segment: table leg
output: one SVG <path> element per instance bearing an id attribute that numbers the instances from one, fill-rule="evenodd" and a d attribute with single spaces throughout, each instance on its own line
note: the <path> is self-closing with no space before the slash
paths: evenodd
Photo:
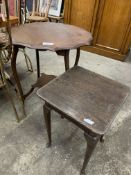
<path id="1" fill-rule="evenodd" d="M 99 141 L 100 137 L 101 136 L 95 135 L 93 136 L 92 134 L 92 136 L 87 133 L 84 133 L 85 138 L 87 142 L 87 147 L 84 161 L 81 171 L 81 175 L 85 175 L 85 170 L 87 165 L 94 150 L 96 146 L 98 141 Z"/>
<path id="2" fill-rule="evenodd" d="M 45 120 L 46 127 L 48 136 L 48 140 L 47 147 L 50 147 L 51 145 L 51 109 L 45 104 L 43 107 L 44 116 Z"/>
<path id="3" fill-rule="evenodd" d="M 40 78 L 40 62 L 39 55 L 39 51 L 40 50 L 36 49 L 36 56 L 37 70 L 37 79 Z M 28 97 L 33 91 L 34 89 L 33 85 L 30 90 L 24 95 L 24 98 Z"/>
<path id="4" fill-rule="evenodd" d="M 69 68 L 69 50 L 66 50 L 64 54 L 64 58 L 65 66 L 65 70 L 66 72 Z"/>
<path id="5" fill-rule="evenodd" d="M 16 67 L 16 60 L 19 48 L 17 47 L 19 46 L 14 46 L 13 48 L 13 52 L 11 61 L 11 65 L 14 78 L 15 79 L 19 94 L 22 101 L 24 104 L 24 97 L 22 88 L 19 78 Z"/>
<path id="6" fill-rule="evenodd" d="M 41 77 L 40 76 L 40 62 L 39 55 L 39 51 L 40 50 L 36 49 L 36 56 L 37 68 L 37 78 Z"/>
<path id="7" fill-rule="evenodd" d="M 5 74 L 4 67 L 4 65 L 1 59 L 0 61 L 0 77 L 4 86 L 5 86 L 6 91 L 6 95 L 7 95 L 11 103 L 14 110 L 17 121 L 18 123 L 20 121 L 17 111 L 15 107 L 15 105 L 13 101 L 13 99 L 10 93 L 9 87 L 7 82 L 7 78 Z"/>
<path id="8" fill-rule="evenodd" d="M 69 51 L 71 50 L 60 50 L 55 52 L 57 53 L 57 54 L 61 56 L 64 56 L 65 70 L 66 72 L 69 68 Z"/>
<path id="9" fill-rule="evenodd" d="M 76 58 L 74 66 L 77 66 L 79 61 L 80 55 L 80 48 L 77 48 Z"/>

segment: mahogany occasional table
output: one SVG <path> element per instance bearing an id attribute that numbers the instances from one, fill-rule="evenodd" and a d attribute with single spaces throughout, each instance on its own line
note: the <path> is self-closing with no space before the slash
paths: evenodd
<path id="1" fill-rule="evenodd" d="M 84 131 L 84 135 L 86 139 L 87 143 L 87 148 L 84 161 L 81 172 L 81 174 L 85 174 L 85 169 L 94 149 L 99 141 L 102 141 L 105 133 L 115 118 L 120 109 L 121 106 L 129 93 L 129 88 L 117 82 L 85 69 L 77 66 L 75 66 L 66 72 L 62 75 L 53 80 L 43 87 L 38 90 L 37 93 L 45 102 L 44 109 L 44 113 L 45 121 L 47 129 L 48 137 L 49 140 L 48 145 L 49 147 L 51 144 L 51 110 L 53 109 L 59 113 L 65 118 L 76 125 Z"/>
<path id="2" fill-rule="evenodd" d="M 80 54 L 80 47 L 86 45 L 90 45 L 92 38 L 91 34 L 85 30 L 81 28 L 70 25 L 63 24 L 61 23 L 40 22 L 36 23 L 30 23 L 22 25 L 12 28 L 12 33 L 13 51 L 13 55 L 11 61 L 12 69 L 13 73 L 19 92 L 22 102 L 24 103 L 25 98 L 29 95 L 32 90 L 32 89 L 26 94 L 24 94 L 21 85 L 17 71 L 16 66 L 17 55 L 19 48 L 23 48 L 27 47 L 36 50 L 37 72 L 37 76 L 39 79 L 40 75 L 40 66 L 39 55 L 39 51 L 44 51 L 48 50 L 56 52 L 59 55 L 64 56 L 65 67 L 65 71 L 69 69 L 69 51 L 72 49 L 77 49 L 77 51 L 75 65 L 77 65 L 79 60 Z"/>

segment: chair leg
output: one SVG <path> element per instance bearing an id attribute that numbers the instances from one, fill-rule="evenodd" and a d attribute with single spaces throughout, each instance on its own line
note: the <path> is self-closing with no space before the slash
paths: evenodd
<path id="1" fill-rule="evenodd" d="M 25 48 L 21 49 L 23 50 L 20 49 L 21 52 L 23 52 L 25 59 L 26 64 L 28 71 L 33 72 L 33 68 L 32 63 L 29 57 L 26 53 Z"/>
<path id="2" fill-rule="evenodd" d="M 47 147 L 50 147 L 51 145 L 51 109 L 45 104 L 43 107 L 44 116 L 45 120 L 46 127 L 48 136 L 48 140 Z"/>
<path id="3" fill-rule="evenodd" d="M 80 175 L 85 175 L 85 170 L 87 165 L 94 150 L 96 146 L 98 141 L 99 141 L 100 137 L 96 135 L 97 136 L 91 136 L 87 133 L 84 133 L 85 138 L 87 142 L 87 147 L 84 161 L 81 171 Z"/>

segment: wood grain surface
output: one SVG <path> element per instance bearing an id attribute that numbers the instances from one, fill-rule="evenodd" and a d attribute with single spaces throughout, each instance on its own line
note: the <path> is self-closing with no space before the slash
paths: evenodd
<path id="1" fill-rule="evenodd" d="M 19 45 L 35 49 L 50 50 L 55 51 L 59 50 L 63 50 L 74 49 L 84 45 L 90 45 L 92 38 L 91 34 L 85 30 L 81 28 L 75 26 L 58 23 L 53 23 L 47 22 L 45 23 L 39 22 L 37 23 L 32 23 L 21 25 L 22 26 L 12 28 L 12 40 L 14 45 Z M 43 46 L 43 42 L 46 43 L 48 44 L 46 45 L 45 43 Z"/>

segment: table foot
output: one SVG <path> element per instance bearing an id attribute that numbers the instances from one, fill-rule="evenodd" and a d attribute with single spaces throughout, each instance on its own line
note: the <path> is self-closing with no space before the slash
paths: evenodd
<path id="1" fill-rule="evenodd" d="M 84 162 L 80 173 L 81 175 L 85 175 L 85 170 L 87 165 L 94 150 L 96 146 L 98 141 L 99 141 L 100 137 L 101 136 L 89 133 L 84 133 L 85 138 L 87 142 L 87 146 L 86 151 Z"/>
<path id="2" fill-rule="evenodd" d="M 48 138 L 48 142 L 47 146 L 50 147 L 51 145 L 51 110 L 46 104 L 43 106 L 43 110 L 45 121 L 47 132 Z"/>
<path id="3" fill-rule="evenodd" d="M 19 78 L 16 67 L 16 60 L 18 52 L 18 47 L 16 46 L 13 47 L 13 52 L 11 61 L 11 65 L 14 79 L 15 79 L 19 94 L 23 103 L 24 103 L 24 97 L 23 92 Z"/>
<path id="4" fill-rule="evenodd" d="M 81 172 L 80 175 L 85 175 L 85 172 Z"/>
<path id="5" fill-rule="evenodd" d="M 51 147 L 51 143 L 47 143 L 46 146 L 46 148 L 50 148 Z"/>
<path id="6" fill-rule="evenodd" d="M 64 119 L 64 115 L 61 115 L 61 119 Z"/>

